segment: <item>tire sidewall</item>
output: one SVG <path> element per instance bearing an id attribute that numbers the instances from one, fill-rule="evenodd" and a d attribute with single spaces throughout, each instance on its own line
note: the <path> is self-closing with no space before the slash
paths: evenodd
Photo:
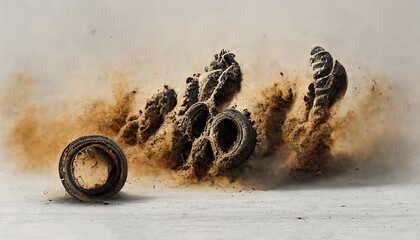
<path id="1" fill-rule="evenodd" d="M 88 135 L 76 139 L 69 143 L 63 151 L 59 163 L 59 173 L 60 179 L 64 187 L 69 194 L 78 199 L 84 201 L 89 201 L 95 199 L 103 199 L 111 197 L 120 191 L 124 185 L 127 178 L 127 159 L 119 146 L 109 138 L 99 135 Z M 71 172 L 71 167 L 75 155 L 82 149 L 91 145 L 99 145 L 101 148 L 109 150 L 106 152 L 112 156 L 112 164 L 116 167 L 115 179 L 110 183 L 105 183 L 103 189 L 99 192 L 91 191 L 92 193 L 85 189 L 80 188 L 76 183 Z"/>

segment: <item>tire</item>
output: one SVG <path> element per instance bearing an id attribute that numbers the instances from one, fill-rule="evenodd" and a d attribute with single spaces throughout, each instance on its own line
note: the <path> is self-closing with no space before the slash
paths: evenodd
<path id="1" fill-rule="evenodd" d="M 256 143 L 256 134 L 249 119 L 236 109 L 226 109 L 219 114 L 215 116 L 211 124 L 210 131 L 210 140 L 215 157 L 216 155 L 215 167 L 219 170 L 227 170 L 237 166 L 246 161 L 254 151 Z"/>
<path id="2" fill-rule="evenodd" d="M 110 139 L 104 136 L 96 135 L 87 135 L 79 138 L 69 143 L 62 153 L 59 163 L 59 175 L 62 183 L 67 192 L 74 197 L 82 201 L 90 201 L 110 198 L 119 192 L 124 185 L 127 178 L 127 161 L 125 156 L 120 147 Z M 88 165 L 94 163 L 89 169 Z M 79 169 L 81 165 L 83 168 Z"/>
<path id="3" fill-rule="evenodd" d="M 204 131 L 206 127 L 207 123 L 207 121 L 210 117 L 210 112 L 208 107 L 206 103 L 202 102 L 198 102 L 194 104 L 193 104 L 184 115 L 184 119 L 181 125 L 182 130 L 185 131 L 185 132 L 189 139 L 189 141 L 193 141 L 194 139 L 199 138 Z"/>

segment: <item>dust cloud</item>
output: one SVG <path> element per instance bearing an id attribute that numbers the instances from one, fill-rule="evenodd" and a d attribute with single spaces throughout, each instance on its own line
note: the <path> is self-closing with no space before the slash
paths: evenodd
<path id="1" fill-rule="evenodd" d="M 30 77 L 26 75 L 17 75 L 10 80 L 10 88 L 6 90 L 3 96 L 2 102 L 5 106 L 2 112 L 5 122 L 2 124 L 11 128 L 7 134 L 4 143 L 7 147 L 7 152 L 10 154 L 9 159 L 15 159 L 19 169 L 25 171 L 49 171 L 56 161 L 59 154 L 70 141 L 82 135 L 97 133 L 109 136 L 116 136 L 119 130 L 125 123 L 127 117 L 131 110 L 135 91 L 125 91 L 126 80 L 122 78 L 116 79 L 113 88 L 113 99 L 109 102 L 102 100 L 89 101 L 85 103 L 77 110 L 70 108 L 66 108 L 64 103 L 60 106 L 54 106 L 55 102 L 43 101 L 33 97 L 34 80 Z M 19 97 L 14 94 L 23 91 L 25 97 Z M 59 108 L 52 112 L 50 110 L 54 108 Z M 74 102 L 70 102 L 67 104 L 74 104 Z"/>
<path id="2" fill-rule="evenodd" d="M 283 84 L 276 84 L 266 89 L 255 106 L 254 119 L 259 141 L 255 152 L 249 163 L 253 170 L 247 174 L 239 175 L 239 182 L 245 185 L 260 188 L 269 188 L 287 185 L 291 183 L 315 181 L 330 181 L 329 186 L 335 186 L 332 180 L 338 178 L 341 185 L 344 181 L 346 185 L 359 184 L 383 184 L 392 182 L 405 181 L 411 178 L 409 162 L 414 153 L 407 143 L 399 120 L 406 110 L 400 101 L 405 98 L 399 92 L 395 92 L 392 87 L 383 82 L 379 84 L 380 80 L 372 77 L 366 77 L 364 84 L 358 88 L 350 89 L 344 98 L 352 101 L 339 103 L 331 109 L 331 115 L 325 124 L 315 127 L 307 123 L 303 125 L 295 124 L 296 118 L 304 118 L 303 95 L 295 92 L 291 89 L 296 89 L 296 84 L 289 83 Z M 313 167 L 313 159 L 324 161 L 324 168 Z M 316 170 L 311 172 L 294 172 L 302 168 Z M 291 139 L 287 139 L 289 134 L 294 131 L 298 133 Z M 319 145 L 317 135 L 327 146 L 326 150 L 324 145 Z M 316 144 L 305 144 L 309 134 L 310 140 Z M 305 153 L 299 156 L 299 150 Z"/>
<path id="3" fill-rule="evenodd" d="M 138 96 L 137 91 L 128 88 L 133 85 L 121 75 L 111 83 L 112 98 L 107 100 L 87 100 L 75 110 L 69 111 L 65 108 L 52 114 L 45 110 L 52 108 L 51 103 L 31 99 L 31 89 L 34 83 L 30 76 L 18 75 L 13 79 L 9 93 L 14 93 L 18 89 L 24 90 L 25 96 L 18 99 L 10 98 L 13 102 L 5 101 L 3 111 L 11 128 L 5 140 L 9 156 L 17 165 L 19 171 L 28 172 L 55 172 L 57 161 L 62 150 L 72 140 L 85 134 L 102 134 L 114 139 L 121 146 L 127 157 L 131 176 L 135 178 L 147 177 L 158 178 L 169 177 L 173 183 L 190 184 L 191 182 L 173 173 L 165 162 L 171 155 L 164 149 L 171 149 L 171 128 L 168 122 L 152 137 L 147 145 L 130 145 L 124 142 L 123 129 L 133 113 L 139 112 L 135 103 Z M 324 177 L 355 171 L 376 175 L 392 171 L 404 170 L 404 160 L 408 161 L 410 151 L 401 147 L 403 136 L 395 114 L 403 111 L 394 100 L 403 97 L 378 79 L 364 79 L 365 84 L 348 92 L 344 99 L 351 99 L 350 104 L 340 103 L 334 108 L 328 121 L 328 151 L 330 155 L 326 164 Z M 250 109 L 252 120 L 257 133 L 257 147 L 255 153 L 242 169 L 250 168 L 246 172 L 235 172 L 228 178 L 205 179 L 210 185 L 227 186 L 235 182 L 243 187 L 266 188 L 280 186 L 292 180 L 293 158 L 297 151 L 295 147 L 303 148 L 299 140 L 287 140 L 286 132 L 296 130 L 296 126 L 291 126 L 288 122 L 302 114 L 303 94 L 298 91 L 304 77 L 296 76 L 289 80 L 281 80 L 257 94 L 258 102 Z M 16 102 L 19 111 L 9 106 Z M 321 132 L 326 130 L 313 128 L 313 132 Z M 310 152 L 317 149 L 305 149 Z M 301 133 L 300 137 L 307 136 Z"/>
<path id="4" fill-rule="evenodd" d="M 134 1 L 124 4 L 107 1 L 83 3 L 85 1 L 32 3 L 5 2 L 0 10 L 0 44 L 1 118 L 2 162 L 16 165 L 19 172 L 45 172 L 55 174 L 60 153 L 71 140 L 86 134 L 103 134 L 117 141 L 129 160 L 129 171 L 135 178 L 168 176 L 175 179 L 174 173 L 158 160 L 166 156 L 138 146 L 131 146 L 120 140 L 122 127 L 130 116 L 142 109 L 148 98 L 166 83 L 180 93 L 184 91 L 186 78 L 194 73 L 202 71 L 214 53 L 224 48 L 235 52 L 244 75 L 241 91 L 231 104 L 241 109 L 250 109 L 258 135 L 257 150 L 244 167 L 230 179 L 220 179 L 221 186 L 235 181 L 246 186 L 267 188 L 288 183 L 290 161 L 295 151 L 284 135 L 284 124 L 299 114 L 305 92 L 310 79 L 303 68 L 308 61 L 310 48 L 319 44 L 329 50 L 347 69 L 349 84 L 346 95 L 332 112 L 328 124 L 330 128 L 329 156 L 324 176 L 316 179 L 329 179 L 338 175 L 354 181 L 378 183 L 414 179 L 414 169 L 418 169 L 419 120 L 418 79 L 420 75 L 418 61 L 420 33 L 414 23 L 419 22 L 419 3 L 412 1 L 403 4 L 392 1 L 375 1 L 359 2 L 357 9 L 352 2 L 320 1 L 269 1 L 262 3 L 244 1 L 240 4 L 233 1 L 198 2 L 186 0 L 182 4 L 159 1 Z M 153 141 L 159 143 L 152 149 L 163 148 L 168 144 L 163 133 L 171 130 L 162 128 Z"/>

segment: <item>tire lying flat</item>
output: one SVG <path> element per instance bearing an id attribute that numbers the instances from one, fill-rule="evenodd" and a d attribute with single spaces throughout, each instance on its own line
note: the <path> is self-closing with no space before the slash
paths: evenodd
<path id="1" fill-rule="evenodd" d="M 96 135 L 87 135 L 79 138 L 69 143 L 62 153 L 59 163 L 59 175 L 62 183 L 67 192 L 74 197 L 82 201 L 90 201 L 110 198 L 119 192 L 124 185 L 127 177 L 127 161 L 125 156 L 120 147 L 110 139 L 104 136 Z"/>

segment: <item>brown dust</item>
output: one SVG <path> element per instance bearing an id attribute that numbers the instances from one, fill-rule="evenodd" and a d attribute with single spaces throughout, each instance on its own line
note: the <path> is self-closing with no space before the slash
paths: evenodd
<path id="1" fill-rule="evenodd" d="M 295 80 L 277 83 L 262 91 L 258 96 L 258 102 L 250 108 L 251 116 L 257 135 L 257 148 L 244 167 L 234 172 L 231 176 L 208 180 L 208 184 L 220 186 L 236 184 L 258 188 L 269 188 L 278 186 L 288 181 L 292 171 L 301 168 L 296 160 L 296 156 L 307 158 L 302 164 L 314 164 L 310 160 L 316 155 L 326 162 L 325 172 L 319 172 L 314 175 L 335 174 L 361 168 L 367 164 L 381 162 L 381 169 L 395 168 L 394 160 L 384 158 L 378 159 L 378 155 L 387 151 L 391 154 L 397 154 L 398 150 L 392 142 L 400 138 L 398 125 L 394 118 L 395 109 L 394 92 L 387 86 L 372 79 L 365 79 L 365 84 L 357 89 L 348 91 L 342 102 L 337 104 L 331 111 L 329 119 L 321 125 L 315 125 L 305 120 L 305 114 L 302 108 L 301 78 L 296 76 Z M 147 177 L 157 178 L 165 176 L 175 183 L 186 182 L 171 171 L 165 160 L 172 155 L 164 149 L 171 149 L 171 133 L 172 129 L 166 120 L 156 134 L 143 146 L 126 144 L 122 139 L 122 128 L 136 112 L 135 99 L 144 97 L 128 87 L 129 80 L 123 77 L 113 83 L 113 100 L 96 100 L 84 102 L 84 107 L 76 112 L 59 111 L 52 114 L 45 111 L 50 108 L 49 103 L 38 101 L 31 95 L 34 83 L 30 76 L 19 75 L 14 78 L 9 92 L 16 93 L 2 101 L 3 114 L 10 129 L 5 140 L 8 150 L 9 159 L 16 161 L 18 171 L 26 172 L 51 172 L 55 174 L 56 167 L 61 152 L 70 141 L 83 135 L 92 134 L 101 134 L 109 137 L 119 144 L 127 157 L 130 175 L 136 178 Z"/>

